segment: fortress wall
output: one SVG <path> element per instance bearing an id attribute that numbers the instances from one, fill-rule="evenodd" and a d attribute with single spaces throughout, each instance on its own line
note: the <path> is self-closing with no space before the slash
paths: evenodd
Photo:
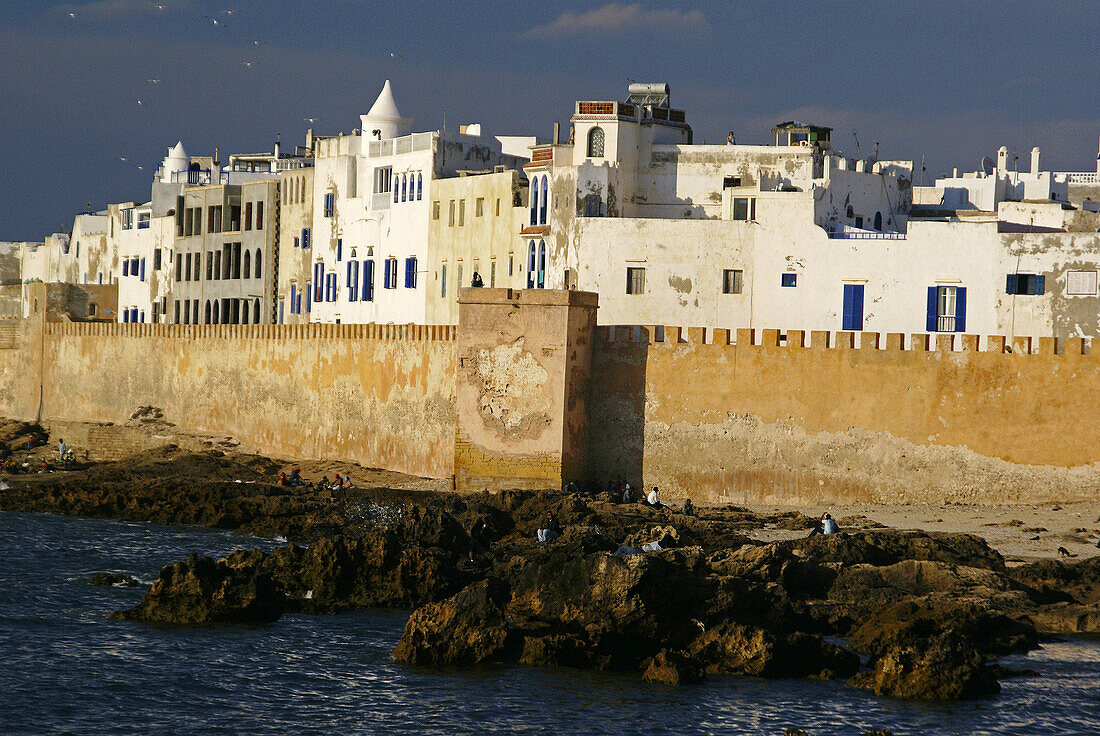
<path id="1" fill-rule="evenodd" d="M 0 320 L 0 416 L 25 421 L 36 420 L 40 386 L 37 377 L 42 361 L 40 324 L 28 320 Z"/>
<path id="2" fill-rule="evenodd" d="M 444 477 L 453 474 L 454 436 L 454 327 L 397 325 L 225 325 L 201 326 L 133 324 L 50 323 L 46 325 L 46 353 L 42 420 L 124 423 L 138 406 L 151 405 L 163 409 L 165 419 L 189 431 L 232 435 L 256 452 L 302 457 L 341 459 L 423 476 Z M 20 402 L 12 402 L 12 411 L 4 407 L 3 414 L 19 414 Z"/>
<path id="3" fill-rule="evenodd" d="M 1100 356 L 1082 339 L 1019 338 L 1010 346 L 1001 337 L 791 332 L 739 330 L 734 341 L 728 331 L 652 327 L 597 327 L 590 406 L 590 467 L 605 469 L 601 476 L 659 485 L 673 496 L 740 502 L 811 503 L 836 501 L 943 502 L 1031 502 L 1095 497 L 1100 490 L 1100 415 L 1095 408 L 1100 391 Z"/>

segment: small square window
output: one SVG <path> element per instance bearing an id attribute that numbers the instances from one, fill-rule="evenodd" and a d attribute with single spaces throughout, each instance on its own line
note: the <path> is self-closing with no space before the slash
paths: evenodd
<path id="1" fill-rule="evenodd" d="M 1066 291 L 1067 295 L 1072 295 L 1095 296 L 1097 293 L 1098 279 L 1098 272 L 1094 270 L 1088 271 L 1083 270 L 1079 271 L 1068 271 L 1066 279 Z"/>
<path id="2" fill-rule="evenodd" d="M 645 290 L 645 268 L 639 267 L 627 267 L 627 274 L 626 293 L 629 295 L 643 294 Z"/>
<path id="3" fill-rule="evenodd" d="M 739 269 L 723 269 L 722 288 L 722 293 L 727 294 L 741 294 L 743 287 L 743 271 Z"/>
<path id="4" fill-rule="evenodd" d="M 749 221 L 755 221 L 756 217 L 755 209 L 756 197 L 733 197 L 732 220 Z"/>
<path id="5" fill-rule="evenodd" d="M 1016 273 L 1018 274 L 1008 274 L 1006 278 L 1006 293 L 1016 295 L 1042 295 L 1045 291 L 1045 278 L 1041 275 Z"/>
<path id="6" fill-rule="evenodd" d="M 781 287 L 797 287 L 797 274 L 788 272 L 781 275 Z"/>

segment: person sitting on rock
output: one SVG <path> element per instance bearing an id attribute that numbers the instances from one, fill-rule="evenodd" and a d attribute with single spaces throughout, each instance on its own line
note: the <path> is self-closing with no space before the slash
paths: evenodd
<path id="1" fill-rule="evenodd" d="M 661 508 L 662 506 L 658 498 L 659 487 L 654 486 L 647 498 L 646 503 L 650 506 L 656 508 Z"/>
<path id="2" fill-rule="evenodd" d="M 289 482 L 285 472 L 286 471 L 281 472 L 278 480 L 278 486 L 288 486 Z"/>
<path id="3" fill-rule="evenodd" d="M 622 503 L 634 503 L 634 497 L 633 492 L 629 483 L 626 483 L 622 495 Z"/>
<path id="4" fill-rule="evenodd" d="M 643 544 L 642 550 L 646 552 L 652 552 L 670 549 L 676 546 L 676 540 L 671 534 L 666 531 L 659 539 Z"/>
<path id="5" fill-rule="evenodd" d="M 288 479 L 288 485 L 295 487 L 299 487 L 304 486 L 304 482 L 301 477 L 300 468 L 295 467 L 292 471 Z"/>
<path id="6" fill-rule="evenodd" d="M 354 487 L 350 478 L 350 475 L 345 475 L 341 484 L 341 488 L 346 489 L 350 489 Z"/>
<path id="7" fill-rule="evenodd" d="M 695 516 L 695 512 L 692 501 L 690 498 L 685 501 L 681 513 L 686 516 Z"/>
<path id="8" fill-rule="evenodd" d="M 545 521 L 543 527 L 537 530 L 537 540 L 540 542 L 549 542 L 561 535 L 561 529 L 560 525 L 552 512 L 547 512 Z"/>
<path id="9" fill-rule="evenodd" d="M 818 525 L 814 527 L 809 536 L 811 537 L 817 534 L 829 535 L 838 533 L 839 529 L 836 523 L 827 511 L 822 516 Z"/>

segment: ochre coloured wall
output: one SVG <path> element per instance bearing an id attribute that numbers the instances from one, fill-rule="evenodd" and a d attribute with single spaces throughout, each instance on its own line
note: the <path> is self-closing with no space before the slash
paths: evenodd
<path id="1" fill-rule="evenodd" d="M 852 333 L 812 333 L 790 332 L 782 345 L 777 330 L 741 331 L 733 342 L 726 330 L 714 330 L 704 343 L 702 329 L 664 328 L 661 342 L 656 328 L 598 328 L 590 406 L 590 467 L 603 469 L 600 480 L 620 479 L 660 486 L 674 496 L 741 502 L 810 503 L 836 501 L 1012 502 L 1095 497 L 1100 490 L 1100 415 L 1094 407 L 1100 392 L 1100 359 L 1080 339 L 1058 341 L 1023 339 L 1007 354 L 1002 338 L 988 338 L 979 352 L 977 336 L 956 336 L 954 348 L 940 342 L 953 336 L 863 334 L 859 349 Z"/>
<path id="2" fill-rule="evenodd" d="M 199 326 L 58 323 L 47 325 L 42 420 L 124 423 L 138 406 L 153 405 L 163 410 L 165 419 L 190 431 L 232 435 L 256 452 L 297 457 L 343 459 L 421 476 L 446 477 L 453 473 L 454 441 L 454 328 L 403 325 Z M 4 414 L 17 414 L 0 405 Z"/>

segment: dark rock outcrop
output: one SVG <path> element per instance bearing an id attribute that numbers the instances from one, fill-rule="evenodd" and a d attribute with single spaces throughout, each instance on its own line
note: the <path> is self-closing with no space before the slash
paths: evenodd
<path id="1" fill-rule="evenodd" d="M 135 587 L 140 584 L 136 579 L 131 576 L 120 573 L 99 572 L 92 575 L 89 580 L 90 584 L 98 586 Z"/>
<path id="2" fill-rule="evenodd" d="M 217 561 L 192 554 L 187 560 L 166 566 L 141 602 L 132 609 L 114 614 L 115 618 L 170 625 L 255 624 L 276 621 L 285 609 L 285 597 L 268 574 L 249 562 L 247 556 L 238 555 Z"/>

